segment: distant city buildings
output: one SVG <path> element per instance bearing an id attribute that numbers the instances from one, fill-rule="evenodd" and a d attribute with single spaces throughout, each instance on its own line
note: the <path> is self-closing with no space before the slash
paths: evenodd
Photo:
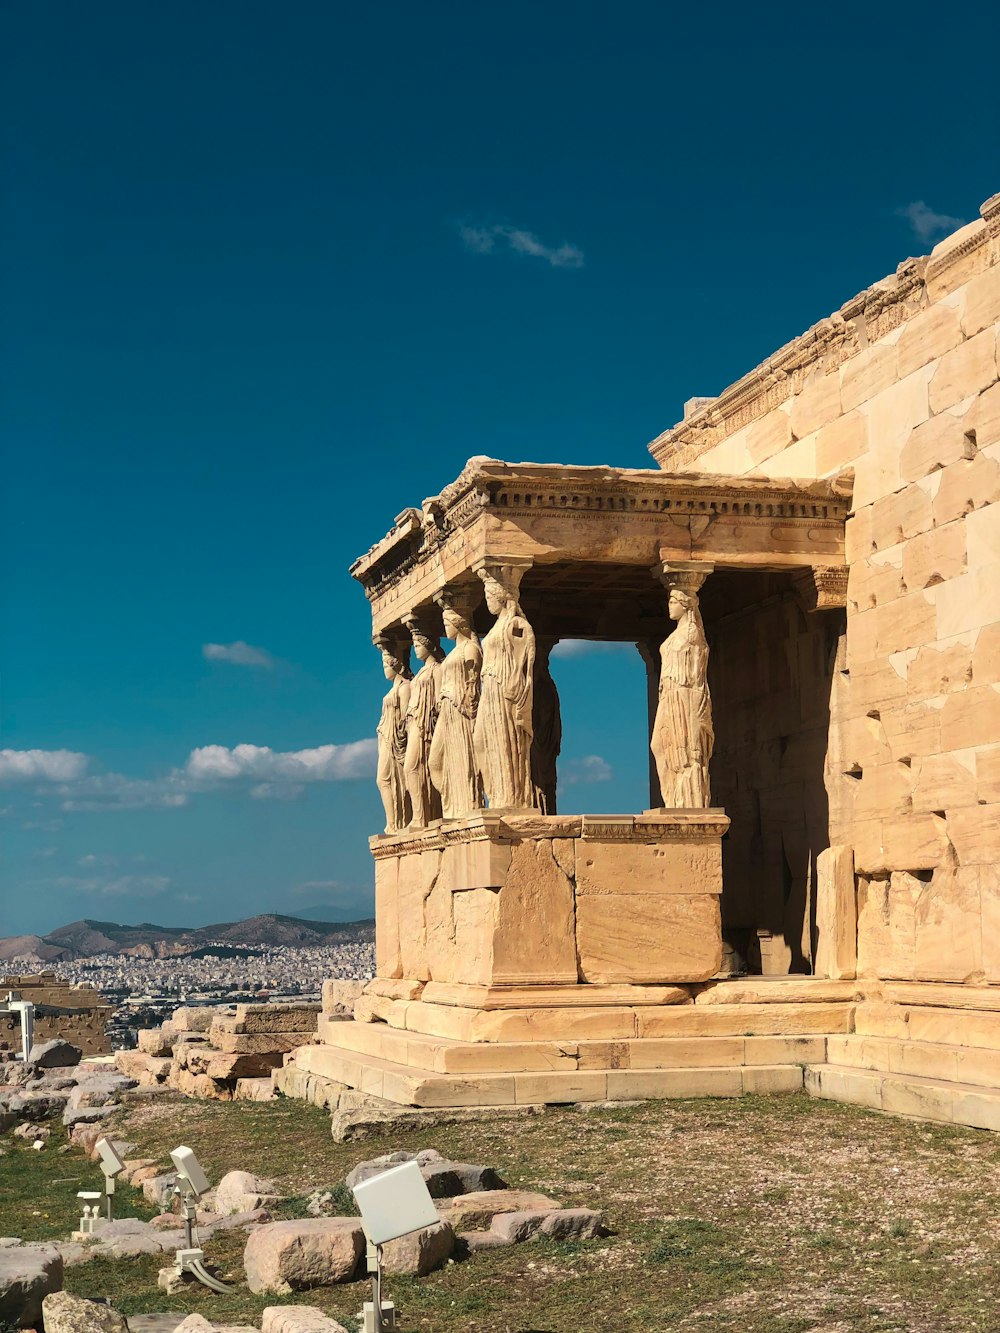
<path id="1" fill-rule="evenodd" d="M 89 985 L 105 997 L 113 1010 L 107 1030 L 113 1050 L 133 1046 L 137 1029 L 158 1024 L 180 1004 L 211 1005 L 291 1000 L 320 1001 L 323 981 L 330 978 L 368 980 L 374 973 L 374 944 L 370 941 L 304 947 L 264 946 L 257 948 L 220 944 L 215 954 L 210 945 L 198 949 L 198 956 L 156 959 L 109 953 L 46 965 L 46 970 L 70 985 Z M 10 965 L 12 971 L 38 971 L 38 959 L 13 959 Z"/>

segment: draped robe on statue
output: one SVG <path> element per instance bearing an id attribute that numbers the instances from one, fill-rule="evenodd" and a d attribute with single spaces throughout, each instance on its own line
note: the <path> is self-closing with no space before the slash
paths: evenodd
<path id="1" fill-rule="evenodd" d="M 534 634 L 527 621 L 511 609 L 504 610 L 482 642 L 483 658 L 481 681 L 481 696 L 474 733 L 475 752 L 489 804 L 495 808 L 529 808 L 534 806 L 530 760 L 532 728 L 533 674 L 535 649 Z"/>
<path id="2" fill-rule="evenodd" d="M 412 680 L 406 718 L 407 735 L 404 771 L 406 786 L 411 801 L 411 824 L 417 827 L 426 827 L 431 820 L 441 817 L 440 799 L 430 780 L 429 753 L 438 713 L 437 680 L 439 666 L 434 660 L 427 660 Z"/>
<path id="3" fill-rule="evenodd" d="M 476 765 L 473 742 L 473 725 L 477 708 L 478 678 L 477 662 L 463 647 L 455 647 L 436 669 L 438 712 L 429 754 L 430 771 L 441 798 L 441 810 L 444 818 L 458 818 L 482 806 L 482 788 Z"/>
<path id="4" fill-rule="evenodd" d="M 378 759 L 377 782 L 386 812 L 386 832 L 393 832 L 403 828 L 407 821 L 407 796 L 404 777 L 404 763 L 407 737 L 405 720 L 403 713 L 400 683 L 397 679 L 383 699 L 382 711 L 377 731 Z"/>
<path id="5" fill-rule="evenodd" d="M 714 743 L 711 703 L 707 681 L 708 648 L 701 625 L 694 616 L 688 614 L 661 646 L 661 670 L 658 705 L 653 730 L 651 745 L 659 776 L 663 806 L 667 808 L 704 808 L 710 805 L 709 764 Z"/>

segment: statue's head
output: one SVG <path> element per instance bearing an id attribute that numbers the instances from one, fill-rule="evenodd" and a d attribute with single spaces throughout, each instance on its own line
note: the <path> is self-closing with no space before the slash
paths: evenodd
<path id="1" fill-rule="evenodd" d="M 429 660 L 440 661 L 443 655 L 438 639 L 428 634 L 418 630 L 411 630 L 415 655 L 422 663 Z"/>
<path id="2" fill-rule="evenodd" d="M 668 603 L 668 616 L 675 621 L 679 621 L 695 604 L 694 599 L 687 593 L 678 588 L 671 588 Z"/>
<path id="3" fill-rule="evenodd" d="M 513 599 L 508 591 L 498 579 L 484 571 L 481 575 L 483 582 L 487 607 L 491 614 L 499 615 Z"/>
<path id="4" fill-rule="evenodd" d="M 475 601 L 474 591 L 470 586 L 453 587 L 443 589 L 432 598 L 441 610 L 445 637 L 452 639 L 476 637 L 472 627 L 472 612 Z"/>
<path id="5" fill-rule="evenodd" d="M 404 666 L 400 659 L 387 648 L 382 648 L 381 653 L 385 678 L 390 681 L 400 678 L 404 678 L 406 673 Z"/>

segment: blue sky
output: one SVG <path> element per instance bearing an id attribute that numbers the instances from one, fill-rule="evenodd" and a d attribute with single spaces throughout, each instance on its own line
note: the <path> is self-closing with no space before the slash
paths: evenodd
<path id="1" fill-rule="evenodd" d="M 3 933 L 46 930 L 81 916 L 194 924 L 328 903 L 346 918 L 372 911 L 367 834 L 381 827 L 369 743 L 384 686 L 363 594 L 346 569 L 406 508 L 453 479 L 469 456 L 648 466 L 645 442 L 679 418 L 684 398 L 718 390 L 910 254 L 921 254 L 1000 186 L 993 60 L 1000 22 L 981 7 L 862 6 L 716 9 L 649 4 L 365 5 L 174 0 L 0 6 L 0 257 L 3 450 L 2 581 Z M 645 805 L 644 678 L 637 654 L 603 651 L 556 662 L 564 709 L 563 798 L 567 809 L 634 810 Z"/>

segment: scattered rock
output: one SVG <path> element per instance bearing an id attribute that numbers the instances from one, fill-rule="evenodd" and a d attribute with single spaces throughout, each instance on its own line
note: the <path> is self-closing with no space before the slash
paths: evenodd
<path id="1" fill-rule="evenodd" d="M 506 1246 L 510 1244 L 504 1237 L 492 1231 L 472 1230 L 456 1234 L 456 1254 L 463 1256 L 470 1255 L 482 1250 L 487 1250 Z"/>
<path id="2" fill-rule="evenodd" d="M 344 1326 L 313 1307 L 294 1305 L 285 1305 L 277 1307 L 267 1307 L 262 1312 L 261 1333 L 348 1333 Z"/>
<path id="3" fill-rule="evenodd" d="M 359 1218 L 326 1218 L 276 1222 L 257 1227 L 250 1234 L 244 1254 L 244 1263 L 249 1289 L 255 1293 L 273 1291 L 283 1294 L 312 1287 L 332 1285 L 350 1280 L 353 1276 L 364 1248 L 363 1234 Z"/>
<path id="4" fill-rule="evenodd" d="M 175 1170 L 145 1178 L 142 1182 L 142 1191 L 145 1198 L 151 1203 L 158 1205 L 162 1211 L 172 1198 L 174 1188 L 177 1183 L 178 1177 Z"/>
<path id="5" fill-rule="evenodd" d="M 43 1297 L 61 1289 L 63 1277 L 63 1258 L 54 1247 L 39 1245 L 0 1249 L 0 1326 L 30 1328 L 41 1320 Z"/>
<path id="6" fill-rule="evenodd" d="M 36 1122 L 54 1118 L 62 1113 L 68 1101 L 68 1095 L 62 1092 L 42 1091 L 26 1091 L 13 1095 L 8 1102 L 8 1109 L 20 1119 Z"/>
<path id="7" fill-rule="evenodd" d="M 215 1202 L 214 1211 L 223 1216 L 250 1212 L 261 1207 L 266 1200 L 273 1200 L 275 1196 L 274 1182 L 262 1179 L 246 1171 L 234 1170 L 223 1176 L 215 1191 Z"/>
<path id="8" fill-rule="evenodd" d="M 481 1230 L 490 1228 L 494 1218 L 500 1214 L 557 1210 L 560 1206 L 558 1202 L 540 1193 L 518 1190 L 496 1190 L 471 1193 L 442 1201 L 437 1205 L 439 1214 L 443 1220 L 449 1221 L 456 1231 Z"/>
<path id="9" fill-rule="evenodd" d="M 39 1139 L 46 1140 L 50 1137 L 51 1130 L 48 1126 L 33 1124 L 29 1122 L 19 1125 L 13 1132 L 14 1136 L 29 1141 L 35 1141 Z"/>
<path id="10" fill-rule="evenodd" d="M 410 1161 L 416 1161 L 421 1168 L 445 1161 L 442 1156 L 436 1149 L 424 1149 L 415 1153 L 403 1151 L 393 1152 L 358 1164 L 345 1178 L 345 1183 L 348 1189 L 352 1189 L 364 1181 L 372 1178 L 394 1167 Z"/>
<path id="11" fill-rule="evenodd" d="M 406 1235 L 382 1245 L 382 1260 L 384 1272 L 389 1275 L 400 1275 L 405 1274 L 424 1276 L 443 1264 L 451 1257 L 455 1246 L 455 1235 L 451 1224 L 442 1221 Z"/>
<path id="12" fill-rule="evenodd" d="M 520 1243 L 541 1234 L 555 1240 L 577 1239 L 589 1239 L 599 1234 L 602 1224 L 602 1215 L 598 1210 L 582 1209 L 557 1209 L 553 1210 L 532 1210 L 496 1215 L 490 1229 L 510 1244 Z"/>
<path id="13" fill-rule="evenodd" d="M 41 1306 L 46 1333 L 129 1333 L 125 1318 L 110 1306 L 81 1298 L 66 1292 L 60 1291 L 45 1297 Z"/>
<path id="14" fill-rule="evenodd" d="M 62 1068 L 75 1066 L 79 1064 L 82 1058 L 82 1049 L 62 1039 L 55 1039 L 47 1042 L 34 1044 L 30 1050 L 27 1063 L 37 1069 Z"/>
<path id="15" fill-rule="evenodd" d="M 504 1191 L 506 1183 L 495 1170 L 489 1167 L 449 1161 L 442 1161 L 422 1166 L 421 1171 L 432 1198 L 448 1198 L 473 1192 L 488 1191 Z"/>
<path id="16" fill-rule="evenodd" d="M 62 1119 L 63 1125 L 71 1129 L 77 1125 L 93 1125 L 105 1120 L 115 1112 L 116 1108 L 112 1106 L 100 1105 L 82 1107 L 75 1109 L 64 1108 Z"/>

